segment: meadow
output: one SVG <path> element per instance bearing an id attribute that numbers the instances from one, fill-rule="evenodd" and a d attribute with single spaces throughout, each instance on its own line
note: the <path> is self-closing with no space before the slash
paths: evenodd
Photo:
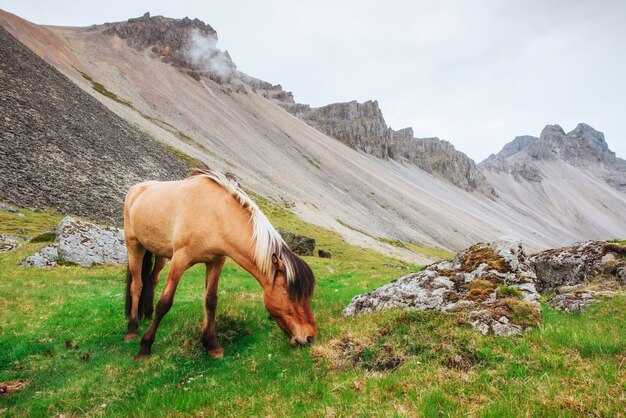
<path id="1" fill-rule="evenodd" d="M 262 207 L 275 226 L 314 237 L 318 247 L 333 253 L 333 259 L 306 258 L 317 276 L 317 289 L 312 305 L 318 324 L 318 337 L 311 347 L 293 348 L 264 309 L 261 288 L 253 278 L 229 260 L 220 280 L 217 327 L 225 358 L 211 359 L 203 352 L 200 337 L 204 275 L 203 265 L 187 270 L 177 292 L 173 308 L 161 323 L 151 357 L 135 363 L 138 342 L 123 342 L 126 323 L 123 310 L 124 266 L 75 267 L 71 266 L 41 269 L 19 267 L 19 262 L 46 244 L 47 236 L 0 256 L 0 387 L 5 386 L 9 393 L 0 394 L 0 416 L 325 416 L 624 416 L 626 401 L 626 297 L 619 297 L 596 304 L 582 314 L 563 314 L 543 303 L 542 326 L 519 337 L 482 336 L 467 324 L 462 314 L 389 311 L 349 319 L 339 314 L 353 296 L 390 281 L 416 268 L 365 249 L 346 244 L 337 234 L 303 222 L 280 207 L 262 201 Z M 52 230 L 62 216 L 54 212 L 21 210 L 21 215 L 0 211 L 0 232 L 32 237 Z M 149 324 L 140 323 L 140 334 Z"/>

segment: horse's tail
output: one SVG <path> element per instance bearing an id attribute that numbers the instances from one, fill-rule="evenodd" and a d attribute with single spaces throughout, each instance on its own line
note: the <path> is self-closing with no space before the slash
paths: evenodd
<path id="1" fill-rule="evenodd" d="M 141 272 L 142 288 L 138 305 L 138 320 L 139 320 L 152 314 L 153 301 L 150 300 L 153 296 L 154 279 L 153 274 L 153 268 L 154 264 L 153 259 L 153 254 L 147 250 L 143 258 Z M 126 279 L 127 283 L 126 290 L 126 301 L 125 306 L 126 316 L 130 317 L 132 305 L 131 288 L 132 276 L 127 265 Z"/>

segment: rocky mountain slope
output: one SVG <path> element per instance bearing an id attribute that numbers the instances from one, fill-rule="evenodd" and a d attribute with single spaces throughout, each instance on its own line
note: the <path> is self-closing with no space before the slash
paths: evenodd
<path id="1" fill-rule="evenodd" d="M 543 205 L 542 201 L 526 201 L 522 206 L 508 195 L 509 187 L 517 187 L 515 181 L 508 178 L 500 183 L 493 182 L 498 196 L 487 196 L 483 193 L 469 192 L 453 185 L 433 168 L 434 175 L 400 157 L 378 158 L 333 139 L 281 107 L 286 102 L 293 102 L 293 96 L 281 88 L 234 70 L 229 78 L 217 77 L 209 53 L 200 56 L 209 57 L 201 68 L 194 69 L 181 61 L 164 59 L 164 51 L 198 52 L 198 45 L 208 44 L 216 57 L 226 56 L 217 52 L 216 36 L 201 31 L 199 23 L 149 16 L 120 23 L 81 28 L 41 27 L 0 11 L 0 23 L 26 45 L 68 77 L 79 87 L 131 124 L 171 147 L 216 169 L 235 172 L 247 188 L 289 208 L 304 220 L 338 231 L 350 243 L 377 249 L 393 256 L 422 263 L 425 259 L 398 244 L 398 240 L 424 246 L 434 246 L 457 250 L 477 241 L 492 240 L 502 235 L 518 235 L 531 250 L 557 246 L 581 239 L 605 239 L 609 236 L 626 235 L 625 194 L 607 186 L 592 197 L 608 204 L 595 208 L 596 221 L 579 223 L 572 217 L 544 217 L 545 213 L 529 211 L 528 206 Z M 186 38 L 159 30 L 165 20 L 172 30 L 186 34 Z M 410 141 L 410 130 L 396 132 L 396 139 Z M 581 206 L 590 202 L 585 195 L 574 192 Z M 182 40 L 176 48 L 169 37 Z M 419 146 L 412 158 L 420 158 Z M 160 34 L 153 39 L 143 33 Z M 431 148 L 446 147 L 435 142 Z M 363 128 L 375 131 L 375 125 Z M 580 175 L 592 175 L 581 170 Z"/>
<path id="2" fill-rule="evenodd" d="M 387 126 L 378 102 L 374 100 L 361 103 L 356 102 L 338 103 L 316 108 L 301 104 L 280 103 L 284 108 L 320 131 L 344 143 L 354 149 L 359 150 L 383 159 L 392 159 L 400 162 L 412 164 L 467 191 L 476 191 L 490 197 L 495 193 L 473 161 L 463 153 L 456 150 L 449 142 L 434 138 L 415 138 L 411 127 L 395 131 Z"/>
<path id="3" fill-rule="evenodd" d="M 574 130 L 566 134 L 559 125 L 546 125 L 539 137 L 529 136 L 517 137 L 497 154 L 491 156 L 479 165 L 485 176 L 496 189 L 502 198 L 534 218 L 556 225 L 573 236 L 586 234 L 595 235 L 602 233 L 609 237 L 620 236 L 626 200 L 624 184 L 626 184 L 626 161 L 616 157 L 609 148 L 602 133 L 581 122 Z"/>
<path id="4" fill-rule="evenodd" d="M 112 223 L 120 223 L 122 216 L 122 200 L 128 187 L 137 182 L 151 178 L 168 179 L 179 177 L 188 169 L 177 157 L 126 123 L 11 36 L 4 28 L 0 27 L 0 53 L 3 57 L 0 64 L 0 132 L 2 139 L 0 143 L 0 199 L 24 206 L 53 207 L 65 212 L 89 216 Z"/>

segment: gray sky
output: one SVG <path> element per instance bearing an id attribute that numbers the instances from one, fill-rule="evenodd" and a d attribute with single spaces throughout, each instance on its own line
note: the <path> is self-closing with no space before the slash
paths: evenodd
<path id="1" fill-rule="evenodd" d="M 198 17 L 218 30 L 220 48 L 227 49 L 240 70 L 293 91 L 296 101 L 317 106 L 340 101 L 377 99 L 389 126 L 395 129 L 412 126 L 417 137 L 436 136 L 449 141 L 478 162 L 518 135 L 527 134 L 538 135 L 545 124 L 558 123 L 568 132 L 579 122 L 585 122 L 604 132 L 610 148 L 623 158 L 626 154 L 626 1 L 533 1 L 498 0 L 418 1 L 299 1 L 279 0 L 257 1 L 172 1 L 68 0 L 46 1 L 24 0 L 0 0 L 0 7 L 36 23 L 75 26 L 124 20 L 141 15 L 146 11 L 171 17 Z"/>

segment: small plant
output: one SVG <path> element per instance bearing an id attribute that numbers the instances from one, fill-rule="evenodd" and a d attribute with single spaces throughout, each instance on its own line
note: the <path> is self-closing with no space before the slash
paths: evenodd
<path id="1" fill-rule="evenodd" d="M 477 301 L 482 301 L 486 300 L 489 296 L 496 288 L 496 284 L 486 280 L 478 279 L 468 284 L 468 296 L 470 300 Z"/>
<path id="2" fill-rule="evenodd" d="M 31 243 L 49 242 L 53 242 L 56 238 L 56 234 L 53 232 L 47 232 L 38 235 L 34 237 L 31 241 Z"/>
<path id="3" fill-rule="evenodd" d="M 510 286 L 504 285 L 499 285 L 497 290 L 498 296 L 502 298 L 511 297 L 519 299 L 520 299 L 524 298 L 522 292 L 515 288 Z"/>

